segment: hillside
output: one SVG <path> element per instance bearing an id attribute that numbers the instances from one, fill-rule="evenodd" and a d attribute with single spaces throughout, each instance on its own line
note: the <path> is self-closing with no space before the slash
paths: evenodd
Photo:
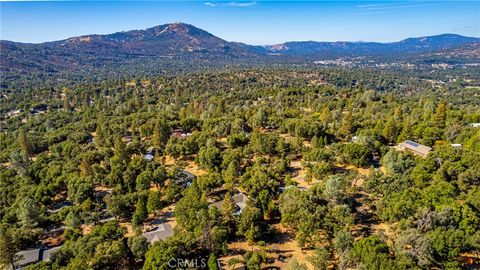
<path id="1" fill-rule="evenodd" d="M 8 41 L 0 41 L 0 70 L 3 74 L 1 88 L 10 88 L 23 78 L 45 80 L 70 80 L 74 78 L 85 78 L 95 74 L 96 79 L 122 76 L 143 75 L 155 75 L 167 73 L 179 73 L 187 71 L 209 70 L 229 67 L 248 66 L 268 66 L 272 64 L 307 64 L 316 60 L 363 56 L 378 57 L 375 61 L 390 59 L 398 60 L 413 55 L 415 59 L 420 55 L 432 56 L 425 53 L 443 50 L 435 58 L 443 55 L 447 58 L 449 51 L 455 49 L 458 55 L 463 50 L 469 51 L 467 44 L 476 44 L 480 39 L 450 34 L 429 37 L 411 38 L 402 41 L 390 43 L 362 42 L 322 42 L 310 41 L 290 42 L 266 46 L 254 46 L 242 43 L 226 41 L 192 25 L 181 23 L 174 23 L 157 26 L 143 30 L 135 30 L 104 35 L 86 35 L 58 41 L 35 44 L 31 44 Z M 463 57 L 478 59 L 475 54 L 462 53 Z"/>
<path id="2" fill-rule="evenodd" d="M 307 55 L 316 53 L 331 54 L 364 55 L 377 55 L 397 53 L 412 53 L 430 51 L 441 49 L 448 49 L 475 42 L 479 42 L 480 38 L 466 37 L 460 35 L 450 34 L 443 34 L 429 37 L 410 38 L 397 42 L 386 43 L 370 42 L 328 42 L 304 41 L 288 42 L 274 45 L 266 46 L 268 50 L 285 54 Z"/>

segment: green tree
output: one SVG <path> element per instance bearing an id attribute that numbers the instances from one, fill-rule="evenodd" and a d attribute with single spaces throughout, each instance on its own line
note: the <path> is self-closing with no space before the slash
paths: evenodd
<path id="1" fill-rule="evenodd" d="M 18 143 L 23 152 L 27 157 L 31 157 L 32 153 L 32 147 L 29 140 L 28 136 L 24 128 L 22 128 L 19 130 L 18 139 Z"/>
<path id="2" fill-rule="evenodd" d="M 128 238 L 127 244 L 130 249 L 130 250 L 137 260 L 138 259 L 143 259 L 148 249 L 148 245 L 147 241 L 145 237 L 141 235 L 140 235 Z"/>
<path id="3" fill-rule="evenodd" d="M 137 201 L 136 208 L 135 212 L 132 218 L 132 222 L 135 226 L 139 226 L 143 224 L 143 223 L 146 219 L 148 217 L 148 213 L 147 208 L 145 203 L 145 199 L 141 197 L 139 197 Z"/>
<path id="4" fill-rule="evenodd" d="M 152 213 L 156 211 L 161 209 L 162 205 L 161 197 L 161 193 L 158 191 L 148 192 L 147 207 L 147 209 L 149 213 Z"/>
<path id="5" fill-rule="evenodd" d="M 433 117 L 433 121 L 435 126 L 441 129 L 445 128 L 446 124 L 446 102 L 442 100 L 438 103 L 438 105 L 436 111 Z"/>
<path id="6" fill-rule="evenodd" d="M 41 219 L 41 213 L 40 209 L 38 205 L 34 200 L 29 197 L 25 197 L 27 198 L 22 199 L 19 204 L 17 210 L 17 218 L 19 219 L 20 223 L 23 227 L 29 228 L 33 228 L 39 225 L 39 223 Z"/>
<path id="7" fill-rule="evenodd" d="M 153 137 L 152 142 L 154 147 L 158 149 L 166 144 L 170 135 L 170 127 L 167 122 L 163 119 L 161 119 L 156 121 L 153 133 Z"/>
<path id="8" fill-rule="evenodd" d="M 208 269 L 211 270 L 219 270 L 217 259 L 216 255 L 213 253 L 211 254 L 210 255 L 208 261 Z"/>
<path id="9" fill-rule="evenodd" d="M 254 241 L 259 239 L 262 234 L 262 229 L 260 225 L 262 218 L 260 209 L 253 206 L 247 204 L 247 205 L 243 210 L 240 216 L 240 219 L 238 223 L 238 229 L 237 234 L 244 236 L 248 241 L 249 243 L 253 243 Z"/>
<path id="10" fill-rule="evenodd" d="M 7 229 L 4 225 L 0 229 L 0 266 L 4 269 L 8 269 L 8 267 L 12 267 L 9 269 L 15 269 L 15 265 L 14 264 L 16 259 L 15 256 L 16 252 L 18 252 L 18 244 L 16 243 L 12 234 L 13 233 L 11 229 Z"/>

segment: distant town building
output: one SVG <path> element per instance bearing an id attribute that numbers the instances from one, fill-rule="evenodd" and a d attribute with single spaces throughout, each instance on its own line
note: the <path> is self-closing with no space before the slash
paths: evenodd
<path id="1" fill-rule="evenodd" d="M 148 161 L 152 161 L 154 158 L 154 154 L 153 147 L 149 147 L 151 148 L 147 149 L 147 151 L 145 155 L 144 154 L 144 159 Z"/>
<path id="2" fill-rule="evenodd" d="M 476 128 L 480 127 L 480 123 L 471 123 L 468 125 Z"/>
<path id="3" fill-rule="evenodd" d="M 406 140 L 406 141 L 399 144 L 398 147 L 401 150 L 405 150 L 413 153 L 414 154 L 419 155 L 423 157 L 426 157 L 428 154 L 432 149 L 432 148 L 412 141 L 410 140 Z"/>
<path id="4" fill-rule="evenodd" d="M 143 235 L 146 239 L 149 244 L 152 244 L 156 242 L 161 240 L 165 240 L 170 237 L 174 236 L 174 232 L 171 225 L 167 223 L 164 223 L 159 225 L 159 227 L 155 230 L 148 232 L 144 233 Z"/>
<path id="5" fill-rule="evenodd" d="M 451 144 L 452 147 L 457 148 L 461 148 L 462 146 L 462 144 Z"/>
<path id="6" fill-rule="evenodd" d="M 171 134 L 172 137 L 180 138 L 184 138 L 188 137 L 192 135 L 192 133 L 186 132 L 181 129 L 175 129 L 177 130 L 173 130 Z"/>
<path id="7" fill-rule="evenodd" d="M 14 110 L 6 113 L 7 117 L 14 117 L 20 114 L 21 112 L 21 110 Z"/>
<path id="8" fill-rule="evenodd" d="M 148 161 L 152 161 L 154 158 L 155 157 L 151 154 L 145 154 L 144 157 L 144 159 Z"/>
<path id="9" fill-rule="evenodd" d="M 31 109 L 30 112 L 34 115 L 43 114 L 47 112 L 48 110 L 48 106 L 43 104 L 42 105 L 38 105 Z"/>

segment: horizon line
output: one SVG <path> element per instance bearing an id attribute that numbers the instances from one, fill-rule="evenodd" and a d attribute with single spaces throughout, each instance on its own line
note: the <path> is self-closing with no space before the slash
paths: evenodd
<path id="1" fill-rule="evenodd" d="M 257 46 L 263 46 L 261 47 L 271 46 L 293 42 L 307 42 L 330 43 L 340 43 L 344 42 L 353 43 L 375 43 L 386 44 L 398 42 L 413 38 L 423 38 L 439 36 L 446 35 L 455 35 L 464 37 L 469 38 L 473 38 L 480 39 L 480 36 L 467 36 L 455 33 L 449 32 L 444 32 L 436 34 L 431 35 L 417 36 L 408 36 L 398 40 L 385 42 L 377 41 L 371 41 L 359 40 L 355 41 L 347 40 L 337 40 L 333 41 L 329 40 L 290 40 L 284 41 L 280 43 L 268 44 L 254 44 L 246 43 L 241 41 L 233 40 L 226 40 L 219 36 L 213 34 L 207 30 L 198 27 L 192 24 L 184 22 L 178 21 L 176 22 L 166 23 L 140 29 L 132 29 L 100 34 L 98 33 L 94 33 L 75 36 L 70 36 L 63 39 L 51 40 L 44 41 L 40 42 L 27 42 L 17 41 L 5 39 L 0 38 L 0 41 L 9 42 L 28 44 L 41 44 L 62 41 L 67 40 L 72 38 L 88 36 L 105 36 L 118 33 L 125 33 L 133 31 L 144 31 L 156 27 L 177 24 L 183 24 L 195 27 L 212 35 L 228 42 L 241 43 L 248 45 Z M 52 1 L 50 0 L 39 0 L 42 1 Z M 56 1 L 66 1 L 64 0 L 53 0 Z M 0 2 L 4 2 L 6 0 L 0 0 Z M 29 0 L 21 0 L 24 1 L 31 1 Z M 71 0 L 65 0 L 70 2 Z M 16 1 L 18 0 L 11 0 Z M 75 1 L 79 0 L 72 0 Z"/>

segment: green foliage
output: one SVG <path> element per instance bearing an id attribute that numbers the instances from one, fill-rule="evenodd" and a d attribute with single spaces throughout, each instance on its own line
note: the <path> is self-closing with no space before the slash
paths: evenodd
<path id="1" fill-rule="evenodd" d="M 130 79 L 90 80 L 78 83 L 64 82 L 45 86 L 34 84 L 19 91 L 12 89 L 1 92 L 8 98 L 0 99 L 2 122 L 0 137 L 0 249 L 2 265 L 11 263 L 11 255 L 18 250 L 37 247 L 46 230 L 66 225 L 63 246 L 51 262 L 32 265 L 31 269 L 168 269 L 167 260 L 174 258 L 220 257 L 228 253 L 228 242 L 247 240 L 270 249 L 269 239 L 277 233 L 269 223 L 279 220 L 288 228 L 301 248 L 315 249 L 310 261 L 316 269 L 325 269 L 330 265 L 340 268 L 375 269 L 462 268 L 461 254 L 479 251 L 480 209 L 479 198 L 480 132 L 466 123 L 480 122 L 478 88 L 465 87 L 466 82 L 448 82 L 440 88 L 435 88 L 415 71 L 403 74 L 380 71 L 326 69 L 296 71 L 279 69 L 273 70 L 241 70 Z M 169 212 L 174 207 L 175 237 L 147 246 L 143 236 L 124 238 L 124 229 L 115 222 L 103 224 L 110 216 L 141 227 L 150 213 L 157 220 L 170 219 Z M 408 138 L 434 147 L 426 159 L 392 149 L 393 144 Z M 260 252 L 246 252 L 243 261 L 249 269 L 260 269 L 266 257 Z M 199 175 L 189 188 L 176 180 L 180 169 L 198 171 Z M 389 230 L 385 237 L 367 236 L 362 228 L 371 228 L 371 222 L 379 222 Z M 235 215 L 238 209 L 231 197 L 240 191 L 248 195 L 248 204 L 240 216 Z M 224 199 L 221 209 L 209 207 L 209 203 Z M 41 114 L 32 114 L 33 109 L 44 105 L 48 110 Z M 84 234 L 80 227 L 83 223 L 92 226 L 92 232 Z M 367 175 L 358 169 L 344 164 L 371 168 Z M 457 72 L 453 69 L 429 74 L 428 78 L 438 77 L 441 72 Z M 4 113 L 21 109 L 19 116 L 11 117 Z M 143 158 L 151 150 L 155 157 L 151 162 Z M 74 204 L 57 209 L 66 199 Z M 463 148 L 451 147 L 450 143 L 461 143 Z M 304 268 L 292 261 L 292 268 Z M 183 130 L 183 137 L 172 130 Z M 67 95 L 62 95 L 63 87 L 68 88 Z"/>
<path id="2" fill-rule="evenodd" d="M 138 226 L 142 225 L 148 216 L 148 213 L 145 201 L 145 198 L 139 197 L 136 205 L 136 209 L 134 214 L 132 218 L 132 221 L 133 225 Z"/>
<path id="3" fill-rule="evenodd" d="M 343 162 L 352 164 L 357 166 L 364 167 L 370 165 L 372 158 L 372 154 L 370 149 L 366 146 L 354 143 L 344 144 L 338 146 L 339 154 Z"/>

